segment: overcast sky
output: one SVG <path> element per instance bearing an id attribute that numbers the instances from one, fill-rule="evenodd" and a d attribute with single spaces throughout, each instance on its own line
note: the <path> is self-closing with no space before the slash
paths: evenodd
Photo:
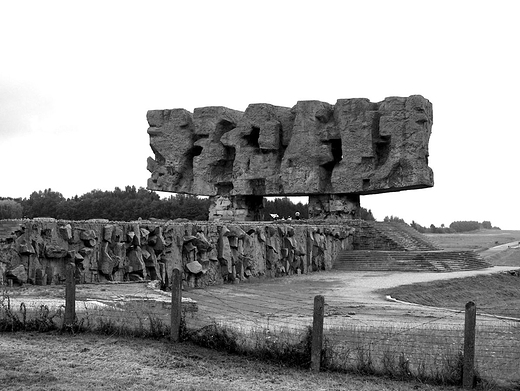
<path id="1" fill-rule="evenodd" d="M 267 103 L 291 107 L 299 100 L 321 100 L 333 104 L 340 98 L 367 98 L 376 103 L 389 96 L 422 95 L 433 103 L 434 119 L 429 162 L 435 176 L 434 188 L 361 197 L 361 203 L 379 219 L 392 215 L 427 226 L 446 224 L 459 220 L 487 220 L 503 229 L 520 229 L 520 210 L 518 206 L 520 138 L 518 114 L 520 106 L 519 1 L 326 1 L 186 1 L 0 1 L 0 197 L 29 197 L 32 191 L 50 188 L 69 198 L 95 189 L 108 190 L 129 185 L 147 187 L 146 158 L 153 155 L 148 143 L 146 113 L 148 109 L 194 108 L 213 104 L 243 111 L 251 103 Z"/>

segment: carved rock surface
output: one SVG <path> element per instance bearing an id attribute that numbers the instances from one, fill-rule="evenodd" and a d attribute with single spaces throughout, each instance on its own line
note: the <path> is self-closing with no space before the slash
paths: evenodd
<path id="1" fill-rule="evenodd" d="M 26 283 L 28 279 L 28 276 L 25 267 L 22 265 L 18 265 L 18 266 L 7 272 L 7 277 L 14 278 L 20 283 Z"/>
<path id="2" fill-rule="evenodd" d="M 152 190 L 215 196 L 262 196 L 340 194 L 368 194 L 429 187 L 433 186 L 433 172 L 428 166 L 428 146 L 433 120 L 431 102 L 419 95 L 407 97 L 390 97 L 376 104 L 366 99 L 339 99 L 335 105 L 318 101 L 299 101 L 293 108 L 281 107 L 265 104 L 252 104 L 243 112 L 221 107 L 205 107 L 195 109 L 193 114 L 183 109 L 149 111 L 147 117 L 149 125 L 150 145 L 156 157 L 148 159 L 148 170 L 152 173 L 147 186 Z"/>
<path id="3" fill-rule="evenodd" d="M 319 242 L 311 243 L 310 239 L 321 227 L 302 222 L 289 226 L 283 224 L 262 222 L 245 224 L 234 222 L 221 223 L 201 222 L 144 221 L 134 222 L 84 222 L 24 220 L 19 222 L 25 227 L 24 233 L 15 240 L 0 238 L 0 282 L 11 278 L 16 283 L 63 284 L 67 264 L 73 261 L 77 267 L 77 282 L 82 283 L 94 283 L 108 281 L 129 281 L 144 279 L 160 280 L 164 284 L 171 284 L 173 269 L 181 269 L 186 285 L 196 287 L 219 284 L 252 281 L 259 278 L 299 273 L 315 269 L 330 269 L 339 249 L 352 244 L 353 236 L 338 234 L 348 225 L 331 222 L 324 231 Z M 69 242 L 63 239 L 59 228 L 69 224 L 72 230 Z M 35 251 L 28 251 L 24 243 L 30 243 Z"/>

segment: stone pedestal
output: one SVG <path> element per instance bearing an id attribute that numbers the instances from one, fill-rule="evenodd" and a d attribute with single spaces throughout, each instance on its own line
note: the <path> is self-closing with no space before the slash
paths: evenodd
<path id="1" fill-rule="evenodd" d="M 209 221 L 218 221 L 222 220 L 233 221 L 259 221 L 263 220 L 263 214 L 264 200 L 262 196 L 209 196 L 210 204 Z"/>
<path id="2" fill-rule="evenodd" d="M 355 194 L 326 194 L 322 195 L 309 195 L 308 211 L 310 219 L 318 219 L 341 220 L 358 219 L 360 214 L 360 196 Z"/>

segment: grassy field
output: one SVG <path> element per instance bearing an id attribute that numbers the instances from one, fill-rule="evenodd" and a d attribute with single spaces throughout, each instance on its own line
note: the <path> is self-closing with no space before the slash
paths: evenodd
<path id="1" fill-rule="evenodd" d="M 58 391 L 79 390 L 186 390 L 196 391 L 209 390 L 215 391 L 224 390 L 354 390 L 361 391 L 400 390 L 404 391 L 421 390 L 456 390 L 456 387 L 437 387 L 414 382 L 403 382 L 380 378 L 337 373 L 314 373 L 267 363 L 250 358 L 207 349 L 189 343 L 171 344 L 164 340 L 107 337 L 94 334 L 64 335 L 53 333 L 2 333 L 0 337 L 0 388 L 5 391 L 24 390 Z"/>
<path id="2" fill-rule="evenodd" d="M 444 234 L 425 234 L 427 237 L 441 248 L 448 250 L 467 250 L 482 251 L 495 246 L 507 243 L 520 241 L 520 230 L 497 230 L 481 229 L 483 230 L 473 231 L 466 233 Z"/>

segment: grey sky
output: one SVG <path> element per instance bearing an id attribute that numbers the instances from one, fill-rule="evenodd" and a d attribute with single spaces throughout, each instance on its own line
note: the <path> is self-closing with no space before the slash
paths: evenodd
<path id="1" fill-rule="evenodd" d="M 95 189 L 110 190 L 127 185 L 147 186 L 146 158 L 152 154 L 148 144 L 146 110 L 184 107 L 191 111 L 197 106 L 220 105 L 243 111 L 249 103 L 263 102 L 292 107 L 298 100 L 315 99 L 334 104 L 337 99 L 363 97 L 379 102 L 388 96 L 423 95 L 433 103 L 434 121 L 430 147 L 430 164 L 435 174 L 435 188 L 363 197 L 362 205 L 372 210 L 379 220 L 390 214 L 425 225 L 449 224 L 456 220 L 488 220 L 502 228 L 520 228 L 516 202 L 518 187 L 518 150 L 520 131 L 515 111 L 520 107 L 520 61 L 516 49 L 520 35 L 517 1 L 267 1 L 259 2 L 237 1 L 13 1 L 0 1 L 0 51 L 0 196 L 28 197 L 32 191 L 51 188 L 69 197 Z"/>

